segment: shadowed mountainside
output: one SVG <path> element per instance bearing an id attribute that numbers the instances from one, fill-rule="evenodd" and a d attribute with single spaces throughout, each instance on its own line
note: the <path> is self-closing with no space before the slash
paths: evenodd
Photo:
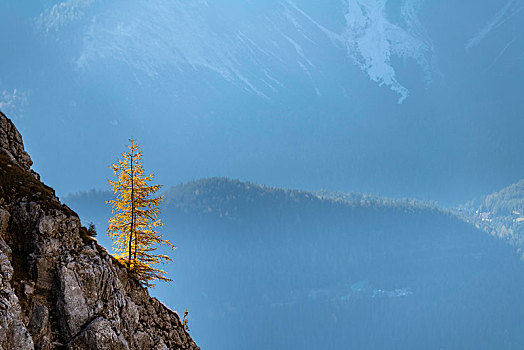
<path id="1" fill-rule="evenodd" d="M 203 345 L 215 349 L 233 349 L 298 348 L 303 349 L 336 348 L 518 348 L 524 343 L 523 320 L 524 267 L 511 246 L 463 221 L 451 211 L 439 209 L 433 204 L 407 200 L 393 200 L 371 195 L 299 191 L 274 188 L 223 178 L 209 178 L 166 189 L 162 215 L 166 236 L 178 246 L 174 263 L 166 268 L 177 284 L 191 286 L 190 291 L 159 286 L 153 291 L 169 303 L 190 308 L 190 326 Z M 109 192 L 91 192 L 68 196 L 68 202 L 83 215 L 103 226 L 110 209 L 102 202 L 112 196 Z"/>

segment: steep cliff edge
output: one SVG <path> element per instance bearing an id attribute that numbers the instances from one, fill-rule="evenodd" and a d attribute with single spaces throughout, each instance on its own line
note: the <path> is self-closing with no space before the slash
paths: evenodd
<path id="1" fill-rule="evenodd" d="M 185 330 L 179 316 L 156 299 L 149 296 L 148 291 L 128 276 L 125 269 L 115 262 L 105 249 L 98 245 L 81 225 L 78 215 L 58 200 L 53 190 L 40 182 L 38 175 L 30 169 L 32 162 L 23 145 L 21 136 L 11 121 L 0 111 L 0 349 L 170 349 L 199 349 Z"/>

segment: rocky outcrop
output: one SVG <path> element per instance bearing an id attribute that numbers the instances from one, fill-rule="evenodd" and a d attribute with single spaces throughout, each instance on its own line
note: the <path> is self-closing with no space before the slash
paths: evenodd
<path id="1" fill-rule="evenodd" d="M 30 170 L 32 161 L 24 149 L 21 136 L 8 118 L 0 112 L 0 349 L 181 349 L 199 349 L 186 331 L 178 315 L 156 299 L 149 296 L 148 291 L 127 274 L 126 270 L 89 236 L 75 213 L 60 203 L 53 190 L 41 183 L 37 174 Z"/>
<path id="2" fill-rule="evenodd" d="M 0 112 L 0 147 L 5 154 L 9 156 L 10 160 L 20 166 L 24 170 L 28 171 L 33 163 L 32 162 L 29 155 L 25 152 L 23 144 L 21 135 L 20 134 L 14 125 L 4 114 Z"/>

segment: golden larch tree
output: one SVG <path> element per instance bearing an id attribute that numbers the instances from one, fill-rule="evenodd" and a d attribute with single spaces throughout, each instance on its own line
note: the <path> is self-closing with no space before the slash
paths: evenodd
<path id="1" fill-rule="evenodd" d="M 154 286 L 151 282 L 157 280 L 170 282 L 172 280 L 166 277 L 166 272 L 153 266 L 163 262 L 173 261 L 168 255 L 154 253 L 160 245 L 167 245 L 174 249 L 176 248 L 156 230 L 163 225 L 158 217 L 160 211 L 159 206 L 164 196 L 154 197 L 155 193 L 160 189 L 161 185 L 149 185 L 155 175 L 146 176 L 141 162 L 142 154 L 135 140 L 131 138 L 128 151 L 122 154 L 122 159 L 110 167 L 118 179 L 114 181 L 109 180 L 111 188 L 116 196 L 115 200 L 106 201 L 111 205 L 114 216 L 110 218 L 107 231 L 113 242 L 113 248 L 116 258 L 128 268 L 129 272 L 143 284 L 147 286 Z"/>

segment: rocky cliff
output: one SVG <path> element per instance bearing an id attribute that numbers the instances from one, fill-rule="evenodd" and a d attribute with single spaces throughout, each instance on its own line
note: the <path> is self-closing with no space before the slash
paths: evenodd
<path id="1" fill-rule="evenodd" d="M 185 330 L 179 316 L 156 299 L 149 296 L 148 291 L 135 280 L 128 277 L 125 269 L 88 235 L 77 214 L 59 201 L 53 190 L 42 183 L 36 173 L 30 169 L 32 162 L 23 145 L 21 136 L 11 121 L 0 111 L 0 349 L 199 349 Z"/>

